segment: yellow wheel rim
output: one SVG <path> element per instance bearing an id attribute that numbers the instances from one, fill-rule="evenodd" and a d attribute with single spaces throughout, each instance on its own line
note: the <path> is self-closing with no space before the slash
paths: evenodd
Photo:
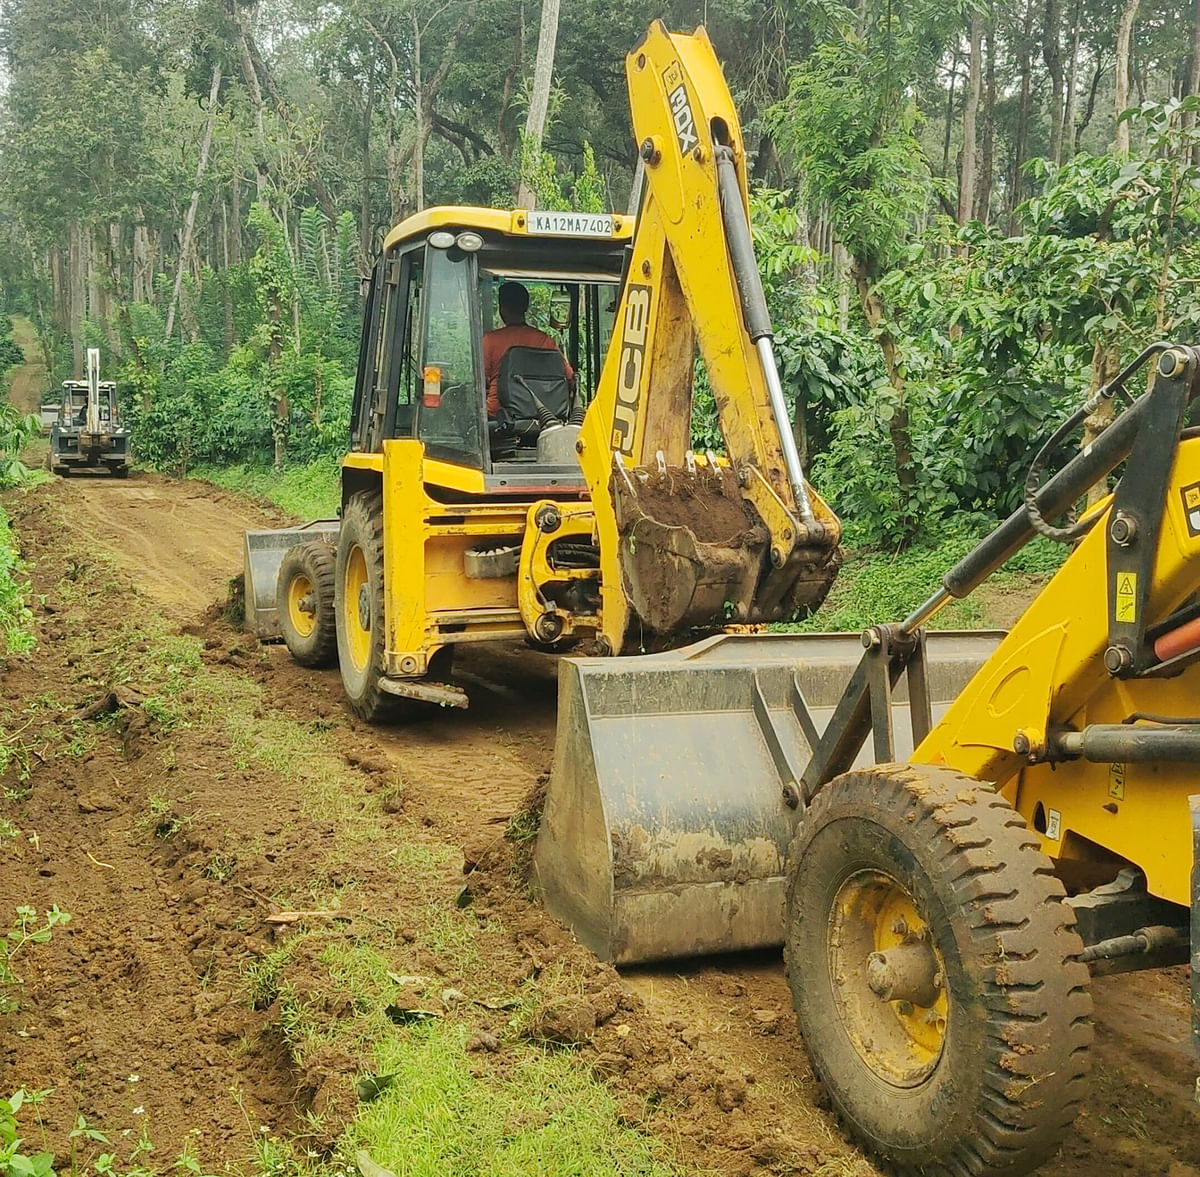
<path id="1" fill-rule="evenodd" d="M 866 870 L 855 873 L 841 885 L 829 915 L 828 956 L 835 1003 L 847 1034 L 861 1058 L 879 1078 L 897 1087 L 916 1087 L 934 1070 L 944 1047 L 948 1018 L 944 965 L 927 925 L 909 891 L 885 871 Z"/>
<path id="2" fill-rule="evenodd" d="M 301 573 L 297 573 L 288 584 L 287 605 L 289 621 L 299 636 L 306 638 L 311 635 L 316 626 L 315 597 L 314 587 L 308 577 Z"/>
<path id="3" fill-rule="evenodd" d="M 371 625 L 368 576 L 365 556 L 361 547 L 356 544 L 351 547 L 345 564 L 343 621 L 349 655 L 354 668 L 360 672 L 368 668 L 371 648 Z"/>

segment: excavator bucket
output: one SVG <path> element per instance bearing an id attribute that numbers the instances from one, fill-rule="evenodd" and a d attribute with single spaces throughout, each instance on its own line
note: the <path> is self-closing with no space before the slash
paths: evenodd
<path id="1" fill-rule="evenodd" d="M 244 534 L 245 629 L 262 638 L 278 638 L 282 636 L 276 602 L 276 584 L 281 564 L 287 551 L 294 546 L 312 541 L 336 543 L 339 529 L 339 520 L 315 520 L 300 527 L 268 530 L 247 530 Z"/>
<path id="2" fill-rule="evenodd" d="M 692 473 L 667 469 L 654 473 L 641 469 L 627 470 L 622 467 L 615 470 L 610 484 L 622 546 L 622 577 L 626 596 L 644 626 L 657 634 L 673 634 L 726 619 L 723 609 L 741 606 L 734 619 L 745 620 L 770 536 L 765 527 L 750 525 L 733 471 L 703 469 Z"/>
<path id="3" fill-rule="evenodd" d="M 621 570 L 624 593 L 639 622 L 639 632 L 673 636 L 694 629 L 736 622 L 778 620 L 813 610 L 823 601 L 841 562 L 837 543 L 841 530 L 825 507 L 828 525 L 819 532 L 823 542 L 798 546 L 785 566 L 763 577 L 771 537 L 767 527 L 751 518 L 735 473 L 727 467 L 693 464 L 692 469 L 664 466 L 658 469 L 616 467 L 609 483 L 621 545 Z"/>
<path id="4" fill-rule="evenodd" d="M 534 858 L 535 877 L 547 908 L 603 959 L 623 964 L 782 944 L 787 849 L 802 808 L 796 788 L 810 754 L 803 713 L 822 731 L 863 653 L 858 634 L 720 635 L 669 653 L 609 659 L 564 659 L 560 667 L 558 725 L 553 766 Z M 1002 634 L 942 632 L 927 636 L 926 671 L 935 721 L 996 647 Z M 897 757 L 903 759 L 912 749 L 904 685 L 895 688 L 893 712 Z"/>

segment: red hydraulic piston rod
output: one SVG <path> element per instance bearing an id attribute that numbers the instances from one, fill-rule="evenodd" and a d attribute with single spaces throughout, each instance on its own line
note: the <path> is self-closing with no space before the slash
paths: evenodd
<path id="1" fill-rule="evenodd" d="M 1164 662 L 1200 647 L 1200 616 L 1162 635 L 1154 642 L 1154 652 L 1160 661 Z"/>

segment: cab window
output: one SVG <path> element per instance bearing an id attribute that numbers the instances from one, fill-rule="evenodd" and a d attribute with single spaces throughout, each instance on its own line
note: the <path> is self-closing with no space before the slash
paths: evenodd
<path id="1" fill-rule="evenodd" d="M 426 252 L 423 289 L 425 330 L 420 369 L 421 392 L 418 413 L 418 434 L 432 455 L 481 467 L 483 459 L 483 399 L 476 344 L 476 334 L 471 295 L 474 283 L 472 258 L 459 252 L 429 247 Z"/>

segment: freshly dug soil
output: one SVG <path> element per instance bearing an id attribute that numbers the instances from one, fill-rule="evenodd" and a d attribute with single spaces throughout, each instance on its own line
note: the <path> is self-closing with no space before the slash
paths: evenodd
<path id="1" fill-rule="evenodd" d="M 259 646 L 225 622 L 219 608 L 241 563 L 241 528 L 279 522 L 242 499 L 192 483 L 137 476 L 128 482 L 78 477 L 5 498 L 33 575 L 38 648 L 29 659 L 10 659 L 0 679 L 3 726 L 21 752 L 5 772 L 4 788 L 29 795 L 0 804 L 22 833 L 0 843 L 0 897 L 44 910 L 54 903 L 73 914 L 70 923 L 17 958 L 19 1011 L 0 1017 L 0 1090 L 54 1088 L 41 1107 L 48 1147 L 65 1156 L 78 1114 L 127 1145 L 146 1124 L 158 1161 L 193 1141 L 206 1167 L 241 1163 L 262 1132 L 305 1132 L 308 1110 L 325 1112 L 327 1136 L 353 1112 L 356 1057 L 319 1053 L 297 1068 L 279 1033 L 279 1008 L 253 1008 L 246 972 L 294 933 L 266 918 L 301 897 L 318 871 L 323 885 L 353 896 L 338 935 L 385 916 L 397 929 L 396 964 L 467 996 L 474 1058 L 483 1072 L 502 1073 L 513 1056 L 505 1010 L 475 1003 L 478 993 L 501 999 L 535 977 L 548 998 L 520 1033 L 573 1056 L 614 1087 L 626 1118 L 672 1141 L 689 1172 L 868 1177 L 877 1171 L 847 1143 L 822 1101 L 796 1033 L 779 954 L 761 953 L 618 972 L 598 962 L 527 897 L 520 878 L 527 845 L 504 837 L 509 819 L 533 807 L 552 756 L 556 662 L 521 646 L 471 651 L 460 660 L 459 680 L 471 694 L 471 710 L 437 715 L 419 725 L 377 731 L 355 721 L 342 705 L 337 671 L 303 671 L 277 646 Z M 1058 1177 L 1200 1177 L 1200 1135 L 1188 1038 L 1186 970 L 1110 978 L 1094 984 L 1098 1017 L 1094 1094 L 1063 1154 L 1043 1171 Z M 320 733 L 346 783 L 337 810 L 316 811 L 305 796 L 302 765 L 273 769 L 247 752 L 248 742 L 276 740 L 294 728 Z M 465 884 L 473 916 L 483 928 L 481 975 L 460 975 L 406 927 L 430 901 L 451 908 Z M 445 851 L 448 864 L 431 896 L 386 864 L 390 832 Z M 305 948 L 292 963 L 289 978 L 334 1012 L 339 998 Z M 368 809 L 382 814 L 379 840 L 348 847 L 341 823 Z M 202 647 L 200 668 L 172 668 L 158 629 Z M 200 684 L 211 672 L 249 709 L 235 725 Z M 168 679 L 185 705 L 194 675 L 196 705 L 181 724 L 160 706 Z"/>

